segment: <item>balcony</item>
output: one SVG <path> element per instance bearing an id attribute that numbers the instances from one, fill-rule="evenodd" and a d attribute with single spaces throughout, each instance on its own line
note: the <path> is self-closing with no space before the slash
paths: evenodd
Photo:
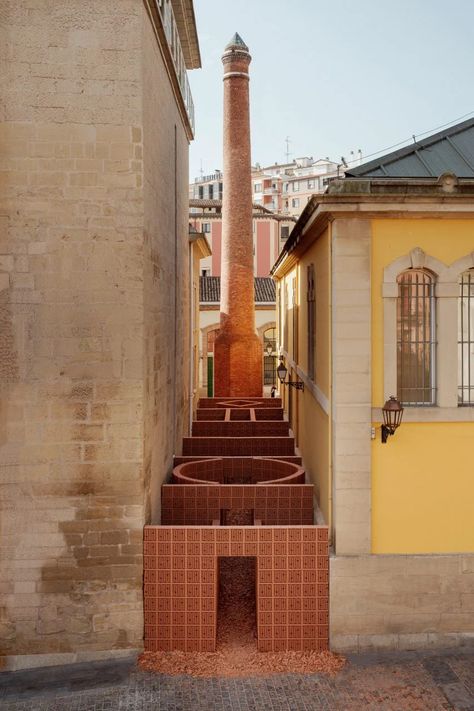
<path id="1" fill-rule="evenodd" d="M 195 125 L 194 106 L 186 70 L 186 66 L 182 49 L 179 37 L 178 29 L 170 0 L 155 0 L 155 4 L 159 14 L 171 54 L 182 98 L 184 102 L 187 115 L 194 135 Z"/>

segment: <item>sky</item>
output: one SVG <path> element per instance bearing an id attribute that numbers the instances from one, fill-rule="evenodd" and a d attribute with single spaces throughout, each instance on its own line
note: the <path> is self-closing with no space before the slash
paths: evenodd
<path id="1" fill-rule="evenodd" d="M 328 157 L 340 163 L 341 155 L 348 161 L 360 148 L 365 156 L 412 137 L 474 114 L 474 0 L 311 0 L 194 0 L 203 68 L 188 72 L 196 111 L 196 134 L 190 148 L 190 179 L 222 169 L 222 52 L 233 33 L 238 32 L 249 47 L 252 57 L 250 76 L 252 162 L 266 165 L 286 161 L 286 138 L 289 137 L 290 160 L 301 156 Z"/>

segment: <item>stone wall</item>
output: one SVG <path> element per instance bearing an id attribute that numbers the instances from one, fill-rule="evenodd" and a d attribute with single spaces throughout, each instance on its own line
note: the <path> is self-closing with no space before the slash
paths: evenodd
<path id="1" fill-rule="evenodd" d="M 338 555 L 356 555 L 370 552 L 371 538 L 371 442 L 370 438 L 371 416 L 371 334 L 370 271 L 371 225 L 368 219 L 336 219 L 332 225 L 332 248 L 333 252 L 332 271 L 332 371 L 333 387 L 332 398 L 333 458 L 333 519 L 335 548 Z"/>
<path id="2" fill-rule="evenodd" d="M 147 502 L 147 522 L 159 523 L 160 511 L 160 489 L 165 474 L 172 469 L 172 458 L 189 426 L 189 338 L 190 318 L 189 305 L 188 144 L 151 23 L 145 21 L 143 31 L 143 132 L 145 145 L 144 164 L 144 341 L 144 397 L 145 419 L 144 460 Z"/>
<path id="3" fill-rule="evenodd" d="M 380 556 L 335 556 L 330 558 L 330 624 L 331 648 L 335 651 L 359 650 L 371 648 L 389 648 L 412 649 L 420 647 L 461 645 L 474 642 L 474 555 L 400 555 Z"/>
<path id="4" fill-rule="evenodd" d="M 4 666 L 15 667 L 75 660 L 142 646 L 142 527 L 149 518 L 145 510 L 144 479 L 164 479 L 175 441 L 168 424 L 176 410 L 179 424 L 185 399 L 182 382 L 185 321 L 181 320 L 173 364 L 174 316 L 168 293 L 173 282 L 175 234 L 179 234 L 176 263 L 184 271 L 183 243 L 187 242 L 187 141 L 142 1 L 43 3 L 1 0 L 3 39 L 9 61 L 0 139 L 5 158 L 0 204 L 1 235 L 0 262 L 2 405 L 0 418 L 1 502 L 1 651 Z M 185 308 L 186 293 L 179 275 L 180 307 Z M 160 339 L 151 326 L 160 310 Z M 162 114 L 154 116 L 159 91 Z M 170 137 L 176 135 L 177 163 Z M 163 449 L 154 458 L 152 444 Z"/>

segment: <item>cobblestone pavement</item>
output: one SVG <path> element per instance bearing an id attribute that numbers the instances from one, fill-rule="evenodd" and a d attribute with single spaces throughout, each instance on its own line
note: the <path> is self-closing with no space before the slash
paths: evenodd
<path id="1" fill-rule="evenodd" d="M 96 663 L 0 674 L 0 710 L 9 711 L 285 711 L 382 709 L 386 711 L 451 710 L 474 711 L 474 649 L 430 653 L 398 653 L 350 655 L 346 668 L 335 677 L 291 674 L 239 679 L 199 679 L 186 676 L 175 677 L 141 672 L 129 661 Z"/>

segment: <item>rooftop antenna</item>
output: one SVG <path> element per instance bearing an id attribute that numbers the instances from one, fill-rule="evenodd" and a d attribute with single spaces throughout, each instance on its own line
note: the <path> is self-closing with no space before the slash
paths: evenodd
<path id="1" fill-rule="evenodd" d="M 289 149 L 290 143 L 290 138 L 288 135 L 285 140 L 286 148 L 285 155 L 286 159 L 286 163 L 287 163 L 291 162 L 289 160 L 291 154 Z"/>
<path id="2" fill-rule="evenodd" d="M 200 173 L 201 181 L 203 178 L 203 162 L 201 157 L 200 162 Z"/>

